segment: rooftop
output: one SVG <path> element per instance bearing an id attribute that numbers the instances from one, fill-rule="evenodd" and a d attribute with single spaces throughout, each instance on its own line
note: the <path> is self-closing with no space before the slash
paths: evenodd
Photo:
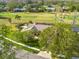
<path id="1" fill-rule="evenodd" d="M 49 59 L 51 58 L 47 58 L 45 55 L 44 57 L 39 55 L 33 54 L 23 50 L 20 50 L 16 51 L 16 58 L 21 59 Z"/>
<path id="2" fill-rule="evenodd" d="M 36 29 L 39 31 L 41 31 L 47 28 L 53 26 L 51 25 L 39 24 L 28 24 L 30 25 L 24 24 L 26 25 L 22 26 L 22 31 L 25 31 L 30 30 L 35 28 Z"/>

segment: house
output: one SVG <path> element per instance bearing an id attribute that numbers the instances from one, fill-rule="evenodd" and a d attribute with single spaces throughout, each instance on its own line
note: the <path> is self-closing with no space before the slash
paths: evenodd
<path id="1" fill-rule="evenodd" d="M 55 11 L 55 8 L 53 7 L 49 7 L 45 9 L 49 12 Z"/>
<path id="2" fill-rule="evenodd" d="M 2 7 L 0 7 L 0 12 L 3 12 L 8 10 Z"/>
<path id="3" fill-rule="evenodd" d="M 35 25 L 36 24 L 24 24 L 24 26 L 21 26 L 22 28 L 21 32 L 27 31 L 33 29 Z"/>
<path id="4" fill-rule="evenodd" d="M 65 6 L 63 6 L 62 9 L 63 13 L 64 11 L 67 12 L 69 11 L 69 7 Z"/>
<path id="5" fill-rule="evenodd" d="M 15 12 L 23 12 L 27 10 L 24 8 L 16 8 L 12 10 Z"/>
<path id="6" fill-rule="evenodd" d="M 72 59 L 79 59 L 79 57 L 72 57 Z"/>
<path id="7" fill-rule="evenodd" d="M 42 31 L 47 28 L 53 26 L 51 25 L 42 24 L 38 24 L 32 23 L 34 24 L 26 24 L 20 27 L 22 27 L 21 33 L 22 32 L 27 31 L 32 29 L 40 31 Z"/>
<path id="8" fill-rule="evenodd" d="M 72 31 L 77 32 L 79 32 L 79 27 L 74 27 L 73 26 Z"/>

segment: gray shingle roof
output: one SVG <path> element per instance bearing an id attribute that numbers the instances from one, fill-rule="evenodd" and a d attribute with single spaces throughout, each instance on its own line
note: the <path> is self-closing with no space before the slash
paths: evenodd
<path id="1" fill-rule="evenodd" d="M 79 32 L 79 28 L 77 27 L 73 27 L 72 30 L 72 31 L 76 32 Z"/>
<path id="2" fill-rule="evenodd" d="M 53 26 L 51 25 L 38 24 L 29 24 L 28 26 L 26 25 L 22 26 L 23 30 L 22 28 L 22 31 L 32 30 L 30 29 L 35 29 L 41 31 L 47 28 Z"/>

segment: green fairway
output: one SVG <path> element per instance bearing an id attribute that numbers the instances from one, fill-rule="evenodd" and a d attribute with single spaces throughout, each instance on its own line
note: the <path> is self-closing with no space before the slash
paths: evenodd
<path id="1" fill-rule="evenodd" d="M 31 21 L 35 22 L 44 23 L 52 23 L 56 21 L 55 19 L 59 18 L 58 19 L 62 16 L 60 13 L 57 13 L 58 16 L 56 18 L 55 14 L 49 13 L 34 13 L 20 12 L 14 13 L 6 12 L 2 12 L 1 14 L 0 12 L 0 16 L 8 17 L 11 18 L 14 23 L 23 23 Z M 65 15 L 64 19 L 66 23 L 67 22 L 71 22 L 72 19 L 73 21 L 73 15 L 69 14 L 70 15 Z M 9 24 L 8 20 L 6 19 L 0 19 L 0 24 Z M 17 15 L 21 16 L 21 19 L 20 20 L 16 19 L 15 18 L 16 14 Z M 77 21 L 79 18 L 79 17 L 77 17 Z"/>
<path id="2" fill-rule="evenodd" d="M 22 22 L 20 23 L 25 22 L 31 21 L 36 22 L 46 22 L 51 23 L 52 22 L 54 18 L 53 17 L 55 16 L 49 13 L 9 13 L 3 12 L 5 13 L 0 13 L 0 16 L 8 17 L 12 19 L 14 23 L 15 22 Z M 21 20 L 15 19 L 15 15 L 17 15 L 21 16 Z M 1 18 L 0 23 L 2 20 Z M 3 20 L 4 21 L 7 19 Z"/>

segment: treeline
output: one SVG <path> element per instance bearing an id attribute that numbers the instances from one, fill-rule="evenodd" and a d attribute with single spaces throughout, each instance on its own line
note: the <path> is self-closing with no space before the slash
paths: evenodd
<path id="1" fill-rule="evenodd" d="M 34 1 L 28 0 L 28 2 L 19 2 L 16 0 L 11 0 L 6 3 L 4 2 L 0 2 L 0 11 L 21 11 L 34 12 L 43 12 L 50 11 L 48 12 L 56 11 L 56 8 L 60 9 L 57 7 L 65 7 L 65 9 L 67 9 L 69 11 L 74 11 L 75 10 L 79 11 L 79 7 L 77 6 L 79 6 L 79 2 L 69 1 L 53 1 L 51 0 L 47 1 L 43 0 L 32 2 Z"/>

